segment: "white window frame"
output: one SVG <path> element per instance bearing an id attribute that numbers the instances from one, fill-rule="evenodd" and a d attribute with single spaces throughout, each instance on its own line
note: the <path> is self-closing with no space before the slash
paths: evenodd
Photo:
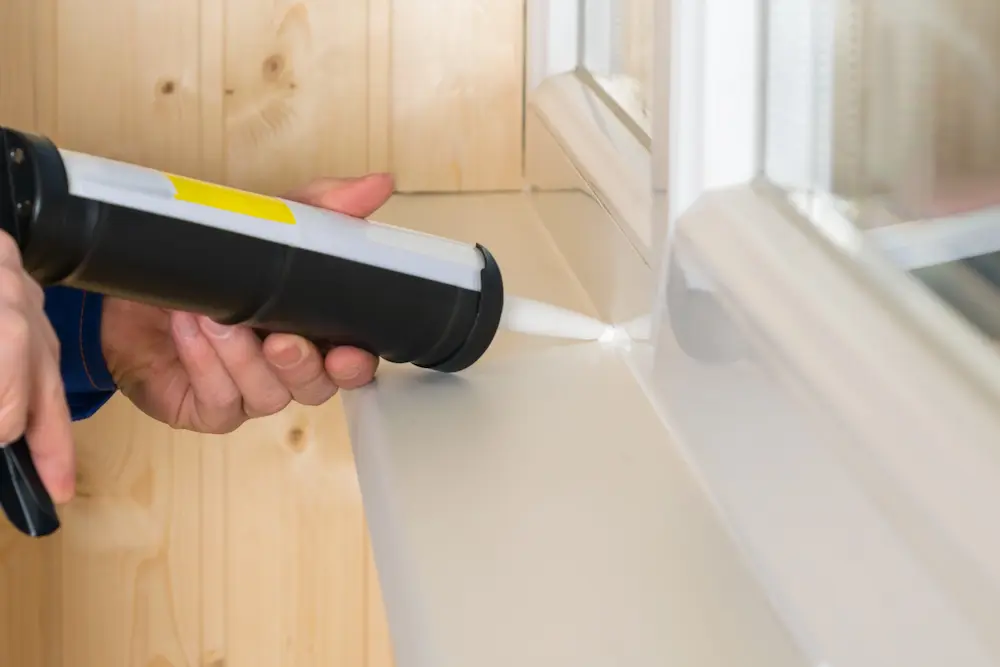
<path id="1" fill-rule="evenodd" d="M 527 94 L 530 107 L 534 107 L 566 136 L 559 138 L 568 150 L 579 151 L 574 160 L 602 203 L 611 210 L 626 235 L 647 265 L 655 262 L 658 233 L 651 224 L 652 154 L 650 139 L 616 107 L 592 80 L 592 74 L 583 67 L 583 17 L 580 0 L 529 0 L 527 7 Z M 591 19 L 598 15 L 611 19 L 615 3 L 608 0 L 598 0 L 586 8 Z M 609 32 L 609 42 L 598 58 L 609 71 L 614 71 L 614 55 Z"/>
<path id="2" fill-rule="evenodd" d="M 764 423 L 754 436 L 774 465 L 757 468 L 755 481 L 699 447 L 698 438 L 725 439 L 725 430 L 682 433 L 690 457 L 772 595 L 776 610 L 813 664 L 914 664 L 946 655 L 963 656 L 964 664 L 989 664 L 998 646 L 981 638 L 999 635 L 1000 621 L 986 612 L 1000 603 L 1000 549 L 990 508 L 1000 506 L 1000 470 L 994 462 L 995 435 L 1000 432 L 1000 374 L 995 354 L 974 330 L 887 262 L 874 240 L 849 225 L 838 201 L 814 195 L 836 183 L 834 114 L 822 115 L 842 75 L 820 56 L 844 47 L 831 3 L 785 5 L 806 33 L 792 49 L 802 54 L 806 68 L 758 76 L 765 48 L 760 0 L 665 0 L 657 4 L 657 103 L 668 83 L 669 124 L 660 103 L 647 156 L 638 160 L 602 123 L 615 114 L 594 112 L 595 100 L 575 75 L 580 31 L 544 30 L 530 16 L 545 16 L 553 27 L 576 12 L 574 0 L 529 1 L 529 111 L 541 116 L 632 247 L 651 285 L 652 343 L 635 353 L 633 369 L 667 420 L 684 390 L 664 385 L 664 374 L 704 387 L 702 392 L 726 394 L 726 378 L 741 379 L 740 366 L 702 369 L 679 352 L 665 303 L 670 265 L 676 261 L 692 290 L 711 290 L 741 324 L 773 347 L 770 371 L 795 377 L 831 420 L 845 419 L 859 449 L 828 452 L 813 441 L 781 451 L 766 446 L 783 434 Z M 852 502 L 849 506 L 803 498 L 826 522 L 818 531 L 768 512 L 767 502 L 794 500 L 787 473 L 794 471 L 798 483 Z M 793 556 L 810 539 L 848 540 L 863 525 L 873 558 L 851 562 L 818 554 L 806 565 Z M 761 132 L 768 95 L 786 97 L 788 141 L 764 145 Z M 607 281 L 621 275 L 622 251 L 609 245 L 605 255 L 592 251 L 573 268 L 581 275 L 604 269 Z M 628 189 L 613 175 L 648 179 L 647 221 L 621 204 Z M 785 465 L 787 454 L 805 455 L 806 468 Z M 908 602 L 880 611 L 880 595 Z M 844 577 L 840 592 L 822 577 Z M 872 353 L 874 339 L 885 352 Z"/>

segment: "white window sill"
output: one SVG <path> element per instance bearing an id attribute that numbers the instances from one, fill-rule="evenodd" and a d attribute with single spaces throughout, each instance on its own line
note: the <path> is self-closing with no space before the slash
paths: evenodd
<path id="1" fill-rule="evenodd" d="M 1000 503 L 993 453 L 999 425 L 995 364 L 983 343 L 897 275 L 881 276 L 882 290 L 858 287 L 880 268 L 861 255 L 851 268 L 804 223 L 797 225 L 748 187 L 707 196 L 678 227 L 675 245 L 703 267 L 737 324 L 673 307 L 681 320 L 659 327 L 656 359 L 641 342 L 632 351 L 503 335 L 484 361 L 459 376 L 442 376 L 404 367 L 385 367 L 375 385 L 346 397 L 355 455 L 398 666 L 733 665 L 791 667 L 827 664 L 994 665 L 995 585 L 1000 569 L 991 509 Z M 395 199 L 379 218 L 487 245 L 500 260 L 512 292 L 593 313 L 597 309 L 566 263 L 574 247 L 551 243 L 561 230 L 534 217 L 529 200 L 569 213 L 563 232 L 578 221 L 583 237 L 599 241 L 623 236 L 586 191 Z M 605 264 L 590 264 L 594 281 L 605 267 L 611 308 L 627 293 L 626 248 L 611 240 L 583 250 L 605 249 Z M 688 328 L 688 337 L 702 350 L 680 349 L 674 336 Z M 969 382 L 976 367 L 987 375 Z"/>
<path id="2" fill-rule="evenodd" d="M 443 376 L 405 367 L 384 367 L 374 385 L 345 397 L 366 513 L 399 667 L 490 666 L 554 667 L 583 665 L 742 664 L 791 665 L 792 649 L 711 504 L 636 379 L 625 351 L 596 344 L 532 339 L 502 332 L 496 345 L 480 363 L 458 376 Z M 593 307 L 523 195 L 418 197 L 392 201 L 379 219 L 483 243 L 496 255 L 512 292 L 591 312 Z M 688 624 L 691 618 L 716 619 L 695 629 Z"/>

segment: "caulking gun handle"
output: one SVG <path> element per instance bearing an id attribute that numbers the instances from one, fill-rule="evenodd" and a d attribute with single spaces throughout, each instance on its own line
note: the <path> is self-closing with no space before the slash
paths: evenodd
<path id="1" fill-rule="evenodd" d="M 0 467 L 0 504 L 9 521 L 24 534 L 33 537 L 43 537 L 54 533 L 61 525 L 54 505 L 38 474 L 31 457 L 27 440 L 23 436 L 15 442 L 0 449 L 2 460 Z"/>

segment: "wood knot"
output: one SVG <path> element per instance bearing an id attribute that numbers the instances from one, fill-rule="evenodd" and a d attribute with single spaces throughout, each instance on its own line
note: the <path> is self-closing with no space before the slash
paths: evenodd
<path id="1" fill-rule="evenodd" d="M 75 477 L 75 497 L 78 498 L 84 499 L 93 497 L 93 490 L 88 483 L 90 481 L 77 470 Z"/>
<path id="2" fill-rule="evenodd" d="M 306 435 L 303 429 L 299 427 L 294 427 L 288 431 L 288 443 L 291 449 L 296 452 L 300 452 L 304 450 L 306 446 Z"/>
<path id="3" fill-rule="evenodd" d="M 159 85 L 159 92 L 163 95 L 169 95 L 173 94 L 176 90 L 176 84 L 173 80 L 169 80 L 162 81 Z"/>
<path id="4" fill-rule="evenodd" d="M 265 80 L 273 81 L 279 78 L 284 71 L 285 67 L 285 58 L 280 54 L 273 54 L 264 61 L 262 68 Z"/>

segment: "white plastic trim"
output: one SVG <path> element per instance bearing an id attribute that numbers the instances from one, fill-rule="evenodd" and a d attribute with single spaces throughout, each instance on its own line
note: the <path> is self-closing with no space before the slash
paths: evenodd
<path id="1" fill-rule="evenodd" d="M 648 264 L 653 256 L 653 234 L 649 224 L 652 207 L 652 173 L 651 152 L 615 114 L 600 96 L 573 74 L 563 74 L 547 78 L 530 99 L 532 111 L 537 113 L 556 138 L 571 161 L 590 185 L 601 202 L 611 213 Z"/>
<path id="2" fill-rule="evenodd" d="M 724 510 L 784 620 L 817 665 L 996 665 L 1000 657 L 999 626 L 994 611 L 1000 604 L 1000 546 L 991 509 L 1000 504 L 1000 472 L 995 443 L 1000 427 L 997 384 L 974 380 L 977 369 L 996 378 L 998 360 L 985 342 L 927 297 L 863 248 L 848 263 L 765 197 L 745 187 L 704 196 L 677 226 L 676 247 L 707 270 L 756 352 L 742 364 L 694 364 L 678 351 L 664 326 L 658 366 L 649 379 L 674 430 L 684 434 L 690 456 Z M 803 402 L 774 405 L 775 414 L 761 410 L 761 392 L 754 377 L 780 377 Z M 796 432 L 792 423 L 803 415 L 813 415 L 812 429 Z M 939 324 L 932 332 L 923 320 Z M 857 279 L 868 273 L 876 282 Z"/>
<path id="3" fill-rule="evenodd" d="M 529 93 L 535 89 L 548 77 L 574 70 L 578 64 L 581 18 L 579 12 L 579 0 L 527 0 L 527 87 Z"/>
<path id="4" fill-rule="evenodd" d="M 705 2 L 701 0 L 674 0 L 671 36 L 672 48 L 670 162 L 668 218 L 671 224 L 707 190 L 749 182 L 755 177 L 760 160 L 760 111 L 762 104 L 761 49 L 762 43 L 761 0 L 731 0 L 727 2 Z"/>
<path id="5" fill-rule="evenodd" d="M 898 267 L 909 270 L 951 262 L 1000 251 L 1000 207 L 990 207 L 953 216 L 924 220 L 907 221 L 868 230 L 865 236 L 875 245 Z"/>
<path id="6" fill-rule="evenodd" d="M 829 188 L 829 173 L 820 173 L 818 169 L 829 168 L 829 137 L 830 124 L 827 119 L 832 110 L 834 84 L 832 67 L 824 66 L 834 50 L 833 35 L 835 28 L 833 12 L 820 10 L 812 0 L 770 0 L 767 13 L 766 120 L 765 170 L 770 181 L 784 188 L 811 191 L 818 185 L 824 190 Z"/>
<path id="7" fill-rule="evenodd" d="M 581 34 L 582 42 L 580 51 L 582 66 L 596 76 L 612 76 L 621 70 L 620 61 L 622 46 L 619 42 L 621 15 L 621 3 L 617 0 L 580 0 L 583 9 Z"/>

